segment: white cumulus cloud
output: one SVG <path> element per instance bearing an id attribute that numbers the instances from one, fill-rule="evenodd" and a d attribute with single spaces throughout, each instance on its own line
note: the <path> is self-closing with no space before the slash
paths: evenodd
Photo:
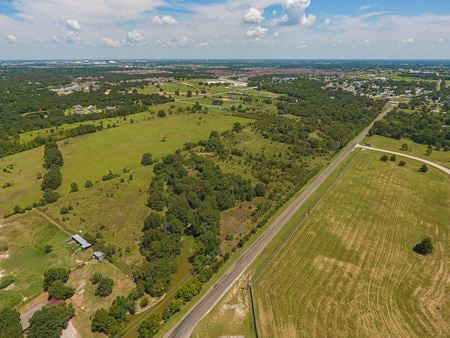
<path id="1" fill-rule="evenodd" d="M 7 36 L 6 34 L 6 39 L 8 43 L 13 45 L 17 44 L 18 40 L 17 42 L 17 37 L 15 35 L 9 34 Z"/>
<path id="2" fill-rule="evenodd" d="M 154 16 L 152 19 L 154 23 L 162 25 L 173 25 L 177 23 L 177 20 L 173 17 L 169 15 L 164 15 L 166 16 Z"/>
<path id="3" fill-rule="evenodd" d="M 305 14 L 305 10 L 310 6 L 311 2 L 310 0 L 285 0 L 283 4 L 282 4 L 284 12 L 279 18 L 275 18 L 271 21 L 271 25 L 296 25 L 300 24 L 304 26 L 309 26 L 315 23 L 316 19 L 316 16 L 311 14 Z"/>
<path id="4" fill-rule="evenodd" d="M 268 29 L 260 26 L 257 27 L 253 29 L 250 29 L 246 31 L 246 36 L 249 37 L 256 38 L 260 38 L 264 36 L 267 33 Z"/>
<path id="5" fill-rule="evenodd" d="M 261 11 L 254 7 L 251 7 L 244 17 L 244 22 L 247 23 L 253 23 L 257 24 L 261 23 L 264 19 L 264 17 Z"/>
<path id="6" fill-rule="evenodd" d="M 412 37 L 409 38 L 401 40 L 401 43 L 404 44 L 413 44 L 415 43 L 415 39 Z"/>
<path id="7" fill-rule="evenodd" d="M 316 20 L 316 16 L 311 14 L 308 15 L 304 14 L 303 14 L 300 21 L 301 25 L 305 26 L 309 26 L 314 24 Z"/>
<path id="8" fill-rule="evenodd" d="M 67 19 L 66 21 L 66 25 L 67 29 L 75 31 L 80 31 L 81 29 L 81 27 L 78 21 L 76 20 L 71 19 Z"/>
<path id="9" fill-rule="evenodd" d="M 111 48 L 117 48 L 122 46 L 123 45 L 123 41 L 118 40 L 114 40 L 108 37 L 103 37 L 102 40 L 103 45 L 104 45 Z"/>
<path id="10" fill-rule="evenodd" d="M 143 38 L 141 34 L 137 31 L 135 30 L 127 32 L 126 41 L 131 44 L 142 44 L 143 42 Z"/>

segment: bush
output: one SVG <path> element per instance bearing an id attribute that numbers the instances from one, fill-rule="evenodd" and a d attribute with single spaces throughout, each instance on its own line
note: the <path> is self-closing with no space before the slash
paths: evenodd
<path id="1" fill-rule="evenodd" d="M 402 160 L 399 162 L 399 166 L 403 167 L 404 166 L 406 165 L 406 162 Z"/>
<path id="2" fill-rule="evenodd" d="M 157 116 L 161 118 L 162 117 L 163 117 L 167 116 L 166 112 L 163 110 L 159 110 L 157 114 Z"/>
<path id="3" fill-rule="evenodd" d="M 50 300 L 52 298 L 58 300 L 64 300 L 69 298 L 72 297 L 75 291 L 74 289 L 66 285 L 60 280 L 56 280 L 49 286 L 48 291 L 49 296 Z"/>
<path id="4" fill-rule="evenodd" d="M 384 154 L 386 155 L 384 155 L 379 159 L 382 161 L 388 161 L 389 159 L 388 155 Z"/>
<path id="5" fill-rule="evenodd" d="M 102 181 L 107 181 L 115 178 L 119 176 L 115 174 L 110 170 L 109 170 L 108 174 L 102 176 Z"/>
<path id="6" fill-rule="evenodd" d="M 255 187 L 255 192 L 256 196 L 261 197 L 265 196 L 266 190 L 266 188 L 264 184 L 262 183 L 257 183 Z"/>
<path id="7" fill-rule="evenodd" d="M 144 153 L 141 160 L 141 165 L 145 166 L 149 166 L 149 165 L 153 164 L 153 162 L 152 155 L 149 153 Z"/>
<path id="8" fill-rule="evenodd" d="M 50 268 L 44 273 L 43 290 L 47 291 L 52 284 L 56 281 L 61 281 L 64 283 L 68 282 L 70 272 L 68 269 L 64 268 Z"/>
<path id="9" fill-rule="evenodd" d="M 165 310 L 162 317 L 163 317 L 164 321 L 166 321 L 172 316 L 181 310 L 181 309 L 183 305 L 183 300 L 179 299 L 176 299 L 172 300 L 168 307 Z"/>
<path id="10" fill-rule="evenodd" d="M 20 325 L 20 316 L 17 311 L 13 309 L 7 308 L 0 310 L 0 338 L 23 338 L 21 323 Z"/>
<path id="11" fill-rule="evenodd" d="M 154 337 L 155 334 L 159 331 L 160 327 L 161 319 L 160 315 L 154 314 L 152 314 L 145 320 L 139 328 L 138 333 L 139 331 L 139 338 L 149 338 Z"/>
<path id="12" fill-rule="evenodd" d="M 105 277 L 98 273 L 95 273 L 91 279 L 92 283 L 97 286 L 95 293 L 96 296 L 103 297 L 109 296 L 112 292 L 113 288 L 113 281 L 111 278 Z"/>
<path id="13" fill-rule="evenodd" d="M 119 332 L 120 327 L 113 317 L 109 313 L 106 309 L 103 308 L 96 310 L 92 318 L 91 327 L 91 332 L 99 332 L 107 334 L 110 336 L 113 336 Z"/>
<path id="14" fill-rule="evenodd" d="M 425 255 L 424 256 L 432 253 L 433 249 L 432 241 L 430 237 L 425 237 L 421 242 L 417 244 L 413 247 L 413 251 L 421 255 Z"/>
<path id="15" fill-rule="evenodd" d="M 48 254 L 49 253 L 53 251 L 53 249 L 52 245 L 48 244 L 47 243 L 44 247 L 44 252 Z"/>
<path id="16" fill-rule="evenodd" d="M 49 204 L 54 203 L 58 200 L 60 196 L 58 192 L 52 190 L 48 190 L 44 192 L 42 200 L 41 199 L 42 204 Z"/>
<path id="17" fill-rule="evenodd" d="M 70 192 L 78 192 L 79 190 L 78 184 L 74 182 L 71 184 L 71 188 Z"/>
<path id="18" fill-rule="evenodd" d="M 149 302 L 147 297 L 144 297 L 140 302 L 140 307 L 143 308 L 147 307 L 147 306 Z"/>
<path id="19" fill-rule="evenodd" d="M 84 188 L 89 188 L 93 186 L 93 184 L 91 180 L 87 180 L 84 185 L 86 187 Z"/>
<path id="20" fill-rule="evenodd" d="M 197 283 L 190 283 L 178 289 L 175 297 L 179 299 L 181 299 L 185 302 L 189 301 L 200 292 L 201 288 L 201 285 Z"/>
<path id="21" fill-rule="evenodd" d="M 390 158 L 390 161 L 396 161 L 396 155 L 394 154 L 392 154 Z"/>
<path id="22" fill-rule="evenodd" d="M 428 171 L 428 166 L 424 164 L 419 168 L 419 170 L 420 172 L 425 173 Z"/>

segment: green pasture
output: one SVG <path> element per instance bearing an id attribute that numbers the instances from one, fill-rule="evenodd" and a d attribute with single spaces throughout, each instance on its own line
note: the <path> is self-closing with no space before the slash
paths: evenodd
<path id="1" fill-rule="evenodd" d="M 42 292 L 43 273 L 50 267 L 71 267 L 74 263 L 74 258 L 71 251 L 64 243 L 70 238 L 57 228 L 33 212 L 30 212 L 23 215 L 11 217 L 9 220 L 0 220 L 0 243 L 7 244 L 8 250 L 0 256 L 0 273 L 4 275 L 10 275 L 14 276 L 15 280 L 11 287 L 0 291 L 0 307 L 11 306 L 17 305 Z M 48 253 L 45 252 L 45 245 L 51 245 L 52 251 Z"/>
<path id="2" fill-rule="evenodd" d="M 416 143 L 411 140 L 407 138 L 403 138 L 399 140 L 382 136 L 377 135 L 373 135 L 364 139 L 363 143 L 368 143 L 372 146 L 378 148 L 399 152 L 418 157 L 437 163 L 450 169 L 450 151 L 436 150 L 432 150 L 431 154 L 426 153 L 428 146 L 426 145 Z M 405 151 L 401 150 L 401 145 L 405 143 L 412 148 L 411 151 Z"/>

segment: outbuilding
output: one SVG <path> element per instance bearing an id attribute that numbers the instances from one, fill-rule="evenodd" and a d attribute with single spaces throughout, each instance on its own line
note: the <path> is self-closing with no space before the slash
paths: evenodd
<path id="1" fill-rule="evenodd" d="M 72 236 L 72 238 L 73 240 L 80 245 L 81 249 L 85 250 L 86 249 L 90 248 L 92 245 L 82 237 L 80 235 L 76 234 Z"/>
<path id="2" fill-rule="evenodd" d="M 94 252 L 92 257 L 97 260 L 99 261 L 103 261 L 105 258 L 105 253 L 101 251 L 96 251 Z"/>

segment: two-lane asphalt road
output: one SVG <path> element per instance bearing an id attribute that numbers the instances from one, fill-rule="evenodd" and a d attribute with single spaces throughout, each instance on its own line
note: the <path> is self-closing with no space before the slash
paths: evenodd
<path id="1" fill-rule="evenodd" d="M 285 209 L 282 213 L 266 230 L 240 257 L 224 274 L 214 286 L 209 289 L 205 294 L 179 322 L 164 336 L 168 338 L 182 338 L 189 337 L 193 329 L 199 320 L 203 318 L 232 286 L 235 282 L 251 264 L 278 232 L 285 225 L 312 194 L 330 175 L 345 159 L 350 153 L 364 138 L 375 121 L 385 116 L 388 111 L 386 110 L 369 126 L 362 132 L 348 145 L 344 149 L 321 174 L 317 176 L 313 182 L 304 190 L 292 204 Z"/>

